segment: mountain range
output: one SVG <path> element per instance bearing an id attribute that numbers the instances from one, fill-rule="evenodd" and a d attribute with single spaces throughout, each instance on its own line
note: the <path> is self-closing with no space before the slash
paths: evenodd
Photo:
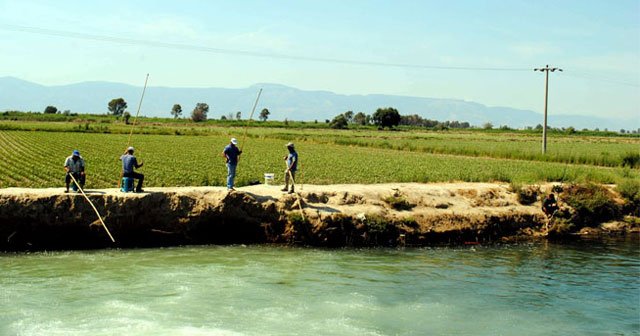
<path id="1" fill-rule="evenodd" d="M 269 120 L 324 121 L 346 111 L 363 112 L 371 115 L 379 107 L 395 107 L 403 116 L 416 114 L 428 119 L 442 121 L 455 120 L 477 126 L 489 122 L 496 126 L 505 125 L 516 128 L 542 124 L 543 115 L 534 111 L 484 105 L 474 102 L 460 100 L 376 94 L 362 95 L 346 95 L 325 91 L 306 91 L 278 84 L 256 84 L 250 87 L 237 89 L 223 88 L 191 88 L 147 87 L 140 114 L 149 117 L 171 117 L 170 112 L 173 104 L 181 104 L 184 116 L 188 117 L 197 103 L 202 102 L 210 106 L 209 119 L 217 119 L 240 111 L 243 119 L 248 119 L 259 89 L 263 90 L 253 118 L 257 119 L 259 113 L 264 107 L 270 111 Z M 107 103 L 112 99 L 122 97 L 128 102 L 128 110 L 135 115 L 143 88 L 120 83 L 92 81 L 66 85 L 46 86 L 12 77 L 0 77 L 0 112 L 11 110 L 41 112 L 49 105 L 76 113 L 107 113 Z M 554 127 L 597 128 L 615 130 L 640 128 L 640 120 L 631 120 L 569 115 L 550 115 L 547 123 Z"/>

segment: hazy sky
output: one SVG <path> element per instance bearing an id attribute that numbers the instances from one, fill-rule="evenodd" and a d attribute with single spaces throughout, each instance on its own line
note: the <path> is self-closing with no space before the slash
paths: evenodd
<path id="1" fill-rule="evenodd" d="M 543 112 L 544 74 L 531 70 L 548 64 L 563 68 L 564 72 L 550 74 L 550 113 L 609 116 L 640 119 L 640 0 L 590 1 L 539 0 L 395 1 L 326 0 L 316 1 L 215 1 L 211 0 L 153 1 L 68 1 L 0 0 L 0 76 L 12 76 L 47 85 L 67 84 L 85 81 L 110 81 L 142 86 L 146 74 L 150 73 L 149 86 L 242 88 L 257 83 L 278 83 L 308 90 L 325 90 L 343 94 L 388 94 L 469 100 L 492 106 L 506 106 Z"/>

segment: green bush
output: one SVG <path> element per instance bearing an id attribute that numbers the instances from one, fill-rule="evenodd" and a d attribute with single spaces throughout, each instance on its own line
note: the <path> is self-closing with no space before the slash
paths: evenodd
<path id="1" fill-rule="evenodd" d="M 534 203 L 538 200 L 538 195 L 540 191 L 538 187 L 528 186 L 523 186 L 517 183 L 511 183 L 509 190 L 512 192 L 514 192 L 519 203 L 523 205 L 529 205 Z"/>
<path id="2" fill-rule="evenodd" d="M 369 234 L 384 234 L 389 232 L 394 225 L 386 219 L 378 215 L 368 215 L 366 220 L 366 224 Z"/>
<path id="3" fill-rule="evenodd" d="M 385 203 L 386 202 L 394 209 L 400 211 L 406 210 L 410 210 L 416 206 L 415 204 L 412 204 L 407 201 L 404 197 L 400 196 L 389 196 L 384 199 Z"/>
<path id="4" fill-rule="evenodd" d="M 636 180 L 632 180 L 628 179 L 630 180 L 625 180 L 619 184 L 616 189 L 620 194 L 626 201 L 626 205 L 625 207 L 628 212 L 636 216 L 640 216 L 640 182 Z"/>
<path id="5" fill-rule="evenodd" d="M 620 217 L 622 213 L 622 209 L 614 200 L 614 195 L 602 186 L 593 184 L 576 185 L 571 185 L 565 188 L 560 199 L 574 209 L 574 213 L 570 221 L 575 224 L 577 229 L 586 226 L 595 226 L 604 222 Z"/>

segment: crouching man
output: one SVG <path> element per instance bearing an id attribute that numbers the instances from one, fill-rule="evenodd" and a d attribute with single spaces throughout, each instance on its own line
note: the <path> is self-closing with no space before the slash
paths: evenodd
<path id="1" fill-rule="evenodd" d="M 136 172 L 134 170 L 142 167 L 144 163 L 139 163 L 134 155 L 134 147 L 128 147 L 124 154 L 119 158 L 122 162 L 123 172 L 121 176 L 131 178 L 138 179 L 137 188 L 136 186 L 135 192 L 140 193 L 145 191 L 142 188 L 144 179 L 144 175 Z"/>
<path id="2" fill-rule="evenodd" d="M 71 156 L 67 157 L 65 161 L 64 168 L 66 173 L 65 178 L 65 182 L 66 188 L 65 193 L 68 193 L 72 175 L 79 185 L 81 189 L 84 189 L 85 179 L 85 163 L 78 150 L 74 150 Z"/>

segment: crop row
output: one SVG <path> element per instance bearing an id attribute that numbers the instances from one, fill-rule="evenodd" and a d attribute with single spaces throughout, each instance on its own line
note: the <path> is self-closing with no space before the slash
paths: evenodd
<path id="1" fill-rule="evenodd" d="M 330 141 L 323 142 L 317 137 L 284 137 L 278 134 L 272 137 L 267 134 L 252 134 L 244 140 L 240 129 L 232 129 L 206 136 L 134 135 L 131 142 L 136 148 L 136 155 L 145 165 L 139 170 L 146 175 L 146 186 L 177 186 L 224 185 L 226 170 L 221 152 L 231 135 L 243 140 L 240 145 L 244 150 L 238 170 L 238 185 L 261 181 L 264 173 L 276 173 L 280 181 L 285 167 L 282 158 L 287 153 L 284 144 L 288 141 L 295 141 L 300 155 L 301 170 L 298 176 L 298 183 L 327 184 L 342 183 L 434 182 L 447 181 L 499 181 L 512 182 L 561 181 L 592 181 L 606 183 L 615 183 L 625 179 L 638 179 L 640 174 L 637 169 L 603 167 L 546 162 L 443 155 L 371 146 L 348 146 Z M 127 145 L 127 135 L 59 132 L 0 131 L 0 170 L 0 187 L 54 187 L 63 185 L 63 162 L 73 149 L 79 149 L 87 164 L 87 188 L 111 188 L 117 186 L 121 168 L 119 158 Z"/>
<path id="2" fill-rule="evenodd" d="M 459 131 L 439 132 L 418 130 L 412 131 L 342 130 L 318 129 L 283 128 L 250 127 L 249 138 L 266 139 L 294 139 L 321 144 L 331 144 L 372 148 L 391 149 L 400 151 L 509 159 L 594 165 L 612 167 L 621 166 L 630 155 L 639 155 L 640 137 L 586 136 L 550 134 L 548 140 L 548 151 L 546 155 L 541 154 L 541 135 L 521 132 L 505 133 L 496 133 Z M 0 121 L 0 129 L 15 129 L 61 131 L 78 134 L 87 132 L 125 134 L 131 129 L 131 125 L 93 123 L 55 122 L 20 122 Z M 244 132 L 241 124 L 231 127 L 200 124 L 144 123 L 135 127 L 138 134 L 228 136 L 234 133 L 238 135 Z M 252 126 L 263 125 L 256 121 L 250 122 Z"/>

